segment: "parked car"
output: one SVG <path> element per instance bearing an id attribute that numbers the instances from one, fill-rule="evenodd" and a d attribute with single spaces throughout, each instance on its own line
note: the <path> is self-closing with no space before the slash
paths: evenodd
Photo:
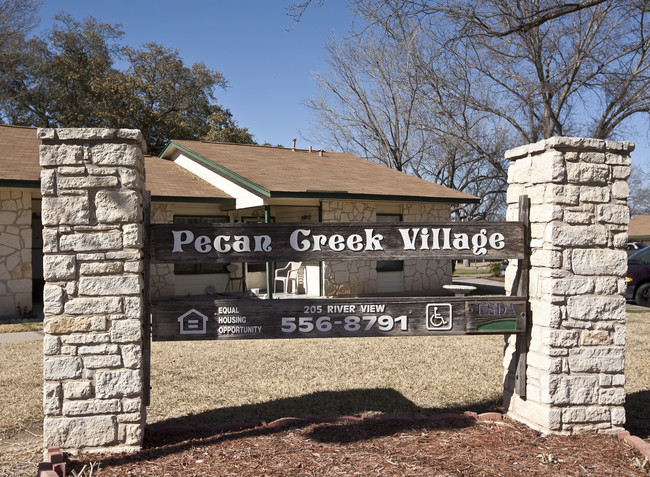
<path id="1" fill-rule="evenodd" d="M 638 305 L 643 306 L 650 307 L 650 247 L 645 247 L 628 257 L 628 270 L 626 276 L 627 287 L 626 292 L 626 299 L 635 301 Z"/>
<path id="2" fill-rule="evenodd" d="M 640 250 L 647 247 L 646 245 L 640 242 L 628 242 L 627 245 L 627 251 L 628 257 Z"/>

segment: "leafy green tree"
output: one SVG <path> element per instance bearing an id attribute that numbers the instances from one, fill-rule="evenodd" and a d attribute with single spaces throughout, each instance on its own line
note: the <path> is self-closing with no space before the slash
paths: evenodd
<path id="1" fill-rule="evenodd" d="M 228 110 L 215 103 L 214 89 L 218 87 L 225 88 L 227 83 L 222 75 L 209 69 L 202 63 L 196 63 L 188 67 L 183 62 L 176 50 L 168 49 L 154 43 L 148 43 L 138 50 L 127 48 L 124 53 L 129 66 L 126 71 L 123 85 L 127 90 L 123 97 L 131 91 L 133 95 L 125 111 L 119 113 L 131 124 L 138 124 L 153 150 L 160 151 L 168 139 L 202 139 L 210 132 L 213 121 L 210 116 L 220 113 L 231 114 Z M 233 121 L 231 125 L 233 137 L 242 132 Z M 246 142 L 252 142 L 252 136 L 246 133 Z"/>
<path id="2" fill-rule="evenodd" d="M 39 5 L 36 0 L 0 0 L 0 101 L 8 99 L 11 93 L 11 84 L 14 79 L 24 76 L 24 67 L 29 65 L 31 56 L 29 52 L 33 44 L 27 40 L 26 36 L 38 23 L 38 17 L 37 13 Z"/>
<path id="3" fill-rule="evenodd" d="M 206 141 L 219 142 L 239 143 L 246 144 L 256 144 L 253 140 L 253 136 L 249 133 L 247 128 L 239 128 L 230 111 L 217 105 L 208 117 L 209 128 L 207 133 L 201 139 Z"/>
<path id="4" fill-rule="evenodd" d="M 41 39 L 33 39 L 31 51 L 31 64 L 25 70 L 25 75 L 14 82 L 12 96 L 4 110 L 5 114 L 12 123 L 48 127 L 58 126 L 69 127 L 96 127 L 105 125 L 103 110 L 110 84 L 118 72 L 113 70 L 113 57 L 120 53 L 120 48 L 114 42 L 123 34 L 119 28 L 100 23 L 91 17 L 82 23 L 74 21 L 69 15 L 61 15 L 56 18 L 61 24 L 50 33 L 49 44 Z"/>
<path id="5" fill-rule="evenodd" d="M 245 129 L 239 128 L 229 111 L 216 103 L 215 90 L 227 86 L 225 78 L 202 63 L 186 65 L 180 57 L 178 51 L 153 43 L 145 44 L 140 50 L 123 46 L 118 43 L 123 34 L 119 26 L 102 23 L 91 17 L 80 22 L 67 15 L 57 17 L 58 23 L 47 39 L 35 39 L 32 51 L 32 62 L 25 70 L 27 74 L 13 82 L 13 91 L 8 100 L 3 103 L 2 114 L 10 123 L 46 127 L 106 127 L 137 128 L 143 132 L 150 153 L 159 153 L 169 139 L 215 139 L 224 138 L 232 142 L 253 143 L 252 135 Z M 114 64 L 119 60 L 127 66 L 122 70 L 117 69 Z"/>

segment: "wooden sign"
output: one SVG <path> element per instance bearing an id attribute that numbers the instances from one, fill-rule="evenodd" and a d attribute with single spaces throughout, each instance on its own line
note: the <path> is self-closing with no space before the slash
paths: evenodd
<path id="1" fill-rule="evenodd" d="M 521 222 L 423 223 L 401 223 L 325 223 L 263 224 L 154 224 L 150 226 L 149 240 L 152 262 L 181 263 L 210 261 L 265 262 L 282 261 L 361 260 L 438 259 L 444 258 L 463 259 L 524 259 L 524 226 Z"/>
<path id="2" fill-rule="evenodd" d="M 521 297 L 492 296 L 470 297 L 431 296 L 427 297 L 381 298 L 291 299 L 264 300 L 255 299 L 160 300 L 152 303 L 153 330 L 153 341 L 184 340 L 357 337 L 386 336 L 427 336 L 469 334 L 520 333 L 525 331 L 526 301 Z"/>

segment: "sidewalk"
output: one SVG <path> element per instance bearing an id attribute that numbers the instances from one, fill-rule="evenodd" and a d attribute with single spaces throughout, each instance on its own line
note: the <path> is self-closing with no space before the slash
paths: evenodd
<path id="1" fill-rule="evenodd" d="M 4 333 L 0 333 L 0 344 L 5 343 L 21 343 L 25 342 L 38 341 L 43 339 L 44 335 L 44 331 L 29 331 L 27 332 Z"/>
<path id="2" fill-rule="evenodd" d="M 469 285 L 476 286 L 483 289 L 499 294 L 505 294 L 504 282 L 502 281 L 479 277 L 471 276 L 464 276 L 460 277 L 453 277 L 453 284 L 464 285 Z"/>

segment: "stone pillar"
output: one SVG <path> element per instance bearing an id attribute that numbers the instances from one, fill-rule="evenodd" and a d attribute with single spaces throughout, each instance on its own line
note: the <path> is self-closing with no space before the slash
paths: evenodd
<path id="1" fill-rule="evenodd" d="M 123 451 L 136 450 L 141 447 L 145 420 L 143 400 L 143 235 L 144 143 L 139 130 L 75 129 L 38 129 L 38 138 L 43 141 L 40 150 L 45 290 L 44 295 L 44 446 L 59 446 L 66 452 Z"/>
<path id="2" fill-rule="evenodd" d="M 505 157 L 511 161 L 508 173 L 508 220 L 517 220 L 518 196 L 528 194 L 531 202 L 531 264 L 529 288 L 532 322 L 527 338 L 526 395 L 523 399 L 514 390 L 514 363 L 515 336 L 507 341 L 505 357 L 504 401 L 508 415 L 544 432 L 567 434 L 583 432 L 612 433 L 623 429 L 625 421 L 624 361 L 625 353 L 625 290 L 627 226 L 629 220 L 627 179 L 630 174 L 632 143 L 579 138 L 556 137 L 508 151 Z M 514 267 L 509 267 L 506 280 L 511 280 Z"/>

